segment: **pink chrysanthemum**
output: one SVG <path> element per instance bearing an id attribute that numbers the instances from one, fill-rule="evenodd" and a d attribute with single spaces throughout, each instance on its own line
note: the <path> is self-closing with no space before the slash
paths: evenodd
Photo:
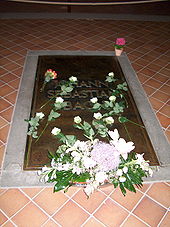
<path id="1" fill-rule="evenodd" d="M 98 142 L 100 143 L 95 144 L 92 151 L 91 150 L 91 155 L 92 159 L 94 159 L 97 163 L 102 171 L 106 171 L 106 172 L 117 168 L 120 162 L 120 158 L 119 153 L 114 146 L 111 145 L 107 143 L 102 142 Z"/>

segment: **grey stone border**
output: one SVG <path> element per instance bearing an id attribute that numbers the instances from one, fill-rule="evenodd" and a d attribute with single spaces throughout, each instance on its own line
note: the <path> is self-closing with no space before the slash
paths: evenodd
<path id="1" fill-rule="evenodd" d="M 15 109 L 6 151 L 5 158 L 3 165 L 2 173 L 1 178 L 1 187 L 18 187 L 41 186 L 48 186 L 40 182 L 36 171 L 23 171 L 24 153 L 25 152 L 26 140 L 28 126 L 24 119 L 28 119 L 30 114 L 33 91 L 38 59 L 38 56 L 47 55 L 63 55 L 98 56 L 114 56 L 114 52 L 110 51 L 29 51 L 26 58 L 25 63 L 21 84 Z M 153 145 L 154 148 L 159 161 L 161 165 L 159 171 L 154 173 L 154 176 L 151 178 L 147 178 L 144 182 L 165 181 L 170 180 L 170 145 L 165 137 L 161 126 L 156 118 L 153 110 L 149 103 L 145 93 L 128 59 L 127 55 L 124 52 L 118 59 L 134 98 Z"/>
<path id="2" fill-rule="evenodd" d="M 110 20 L 119 20 L 138 21 L 142 21 L 169 22 L 170 20 L 170 16 L 166 15 L 144 15 L 120 14 L 115 14 L 107 13 L 109 14 L 93 13 L 25 13 L 27 12 L 21 13 L 16 13 L 0 13 L 0 19 L 83 19 Z"/>

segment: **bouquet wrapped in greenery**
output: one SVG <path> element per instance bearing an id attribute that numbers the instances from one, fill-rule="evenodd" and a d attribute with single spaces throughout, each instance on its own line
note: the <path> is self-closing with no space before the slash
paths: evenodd
<path id="1" fill-rule="evenodd" d="M 153 172 L 147 161 L 144 160 L 143 155 L 134 153 L 135 146 L 132 141 L 125 141 L 125 139 L 121 138 L 117 129 L 116 128 L 112 129 L 114 125 L 115 118 L 117 118 L 120 124 L 129 121 L 127 118 L 122 115 L 127 105 L 125 94 L 128 89 L 126 82 L 116 85 L 116 88 L 112 89 L 111 95 L 108 99 L 99 103 L 97 96 L 90 99 L 93 118 L 91 122 L 88 122 L 80 116 L 74 116 L 74 124 L 75 130 L 79 130 L 83 133 L 85 140 L 80 140 L 74 135 L 64 135 L 61 129 L 57 127 L 57 118 L 61 117 L 60 111 L 67 105 L 62 96 L 70 92 L 72 92 L 77 83 L 77 78 L 72 76 L 68 81 L 62 81 L 59 83 L 60 89 L 60 94 L 56 97 L 55 97 L 53 106 L 47 120 L 49 122 L 55 120 L 56 122 L 56 127 L 52 128 L 51 135 L 60 141 L 61 145 L 57 147 L 55 153 L 49 152 L 49 155 L 51 159 L 51 166 L 45 166 L 38 173 L 40 176 L 41 181 L 49 182 L 55 182 L 54 191 L 66 190 L 76 182 L 85 182 L 84 191 L 88 197 L 99 187 L 105 183 L 109 183 L 113 184 L 115 188 L 119 186 L 124 196 L 127 189 L 131 191 L 135 192 L 135 186 L 142 187 L 143 177 L 152 176 Z M 44 116 L 43 112 L 39 113 L 36 113 L 36 116 L 27 121 L 30 125 L 28 134 L 34 138 L 39 139 L 40 135 L 37 135 L 37 128 Z M 106 81 L 114 85 L 116 80 L 112 71 L 106 77 Z M 48 78 L 54 79 L 48 74 Z"/>

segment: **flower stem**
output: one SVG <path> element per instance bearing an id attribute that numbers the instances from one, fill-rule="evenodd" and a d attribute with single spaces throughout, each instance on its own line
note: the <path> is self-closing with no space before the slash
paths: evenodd
<path id="1" fill-rule="evenodd" d="M 131 141 L 132 139 L 130 135 L 129 132 L 125 123 L 123 123 L 123 125 L 128 136 Z"/>
<path id="2" fill-rule="evenodd" d="M 145 128 L 145 127 L 135 122 L 128 119 L 128 122 L 132 123 L 140 127 Z"/>
<path id="3" fill-rule="evenodd" d="M 47 127 L 49 123 L 50 122 L 47 122 L 44 128 L 38 137 L 35 142 L 36 144 L 38 142 L 40 138 L 43 134 Z"/>

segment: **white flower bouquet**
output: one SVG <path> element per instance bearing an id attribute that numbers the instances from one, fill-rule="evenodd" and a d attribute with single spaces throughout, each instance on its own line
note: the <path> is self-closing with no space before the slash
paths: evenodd
<path id="1" fill-rule="evenodd" d="M 125 98 L 125 94 L 128 89 L 126 82 L 119 84 L 117 84 L 115 89 L 112 89 L 112 94 L 108 99 L 99 104 L 97 96 L 90 99 L 92 107 L 93 115 L 92 122 L 87 122 L 79 116 L 74 116 L 74 124 L 75 130 L 79 130 L 83 133 L 85 140 L 81 141 L 74 135 L 66 135 L 62 133 L 62 129 L 57 128 L 57 120 L 60 116 L 60 110 L 67 105 L 62 96 L 73 90 L 77 83 L 77 77 L 70 77 L 68 81 L 62 81 L 60 87 L 61 89 L 60 96 L 54 98 L 54 104 L 47 121 L 56 120 L 56 127 L 53 128 L 51 132 L 53 136 L 61 142 L 61 146 L 57 147 L 55 153 L 49 152 L 51 160 L 51 166 L 44 166 L 41 171 L 38 171 L 41 181 L 49 182 L 55 182 L 54 191 L 66 190 L 71 186 L 79 182 L 84 182 L 84 191 L 88 197 L 99 187 L 107 183 L 113 184 L 115 188 L 119 186 L 124 196 L 127 189 L 131 191 L 136 192 L 135 186 L 142 187 L 143 177 L 152 176 L 153 172 L 147 161 L 144 160 L 143 155 L 134 153 L 135 146 L 132 141 L 125 141 L 125 139 L 121 138 L 117 129 L 112 129 L 114 125 L 114 118 L 118 118 L 119 123 L 123 123 L 128 121 L 128 119 L 122 115 L 127 104 Z M 45 114 L 41 113 L 37 113 L 35 117 L 27 120 L 30 125 L 28 134 L 34 138 L 39 139 L 42 133 L 38 137 L 37 132 L 37 128 Z M 114 73 L 112 72 L 106 76 L 106 81 L 110 83 L 115 83 Z"/>

